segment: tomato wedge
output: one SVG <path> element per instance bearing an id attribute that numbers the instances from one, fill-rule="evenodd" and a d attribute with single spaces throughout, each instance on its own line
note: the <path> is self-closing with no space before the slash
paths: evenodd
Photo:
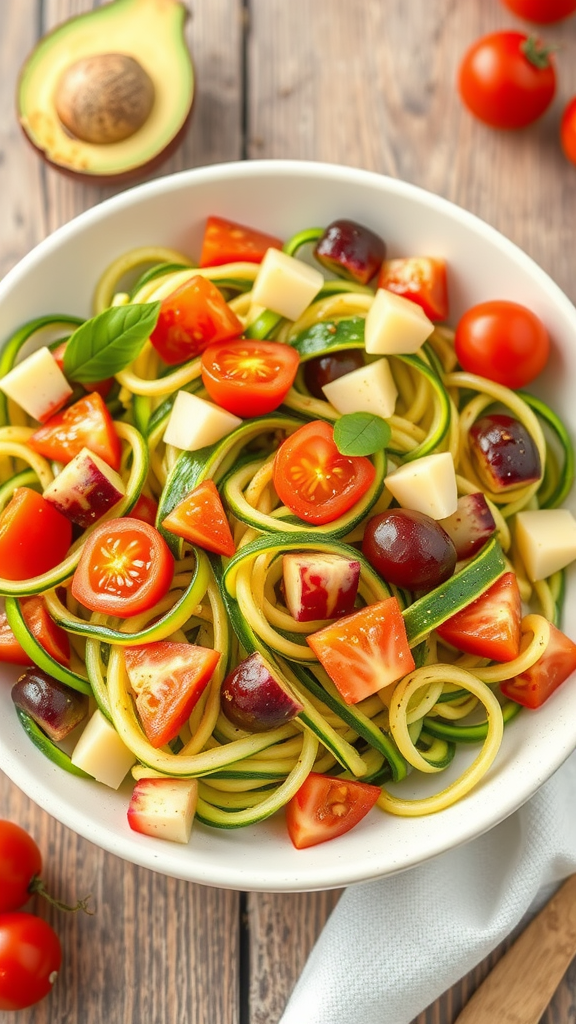
<path id="1" fill-rule="evenodd" d="M 200 275 L 195 275 L 163 300 L 156 325 L 150 337 L 151 342 L 163 360 L 170 365 L 190 360 L 200 354 L 208 345 L 237 337 L 243 332 L 243 325 L 230 308 L 216 285 Z"/>
<path id="2" fill-rule="evenodd" d="M 174 569 L 174 559 L 164 540 L 155 528 L 142 521 L 127 517 L 122 519 L 112 519 L 100 524 L 89 537 L 84 546 L 80 560 L 72 580 L 71 589 L 73 596 L 87 608 L 123 618 L 139 614 L 150 609 L 165 596 L 170 588 Z"/>
<path id="3" fill-rule="evenodd" d="M 551 695 L 576 669 L 576 644 L 554 625 L 550 623 L 550 638 L 545 652 L 532 667 L 520 674 L 502 683 L 500 687 L 504 696 L 526 707 L 533 709 L 540 707 Z M 522 640 L 522 650 L 530 643 L 530 635 L 526 634 Z"/>
<path id="4" fill-rule="evenodd" d="M 177 505 L 162 522 L 163 528 L 209 551 L 231 557 L 235 552 L 235 546 L 230 527 L 217 489 L 213 480 L 207 479 L 200 484 Z"/>
<path id="5" fill-rule="evenodd" d="M 448 317 L 449 310 L 446 265 L 444 259 L 427 257 L 409 257 L 384 261 L 380 271 L 377 284 L 378 288 L 384 288 L 419 304 L 431 321 L 445 321 Z"/>
<path id="6" fill-rule="evenodd" d="M 44 600 L 41 596 L 35 595 L 28 597 L 22 598 L 20 603 L 24 619 L 30 631 L 38 642 L 50 656 L 63 665 L 70 665 L 70 647 L 67 633 L 53 621 L 49 613 Z M 22 648 L 8 624 L 6 614 L 3 610 L 0 614 L 0 662 L 29 666 L 33 661 Z"/>
<path id="7" fill-rule="evenodd" d="M 209 346 L 202 355 L 202 381 L 213 401 L 228 411 L 240 417 L 251 417 L 268 413 L 274 410 L 282 403 L 294 381 L 299 366 L 299 354 L 290 345 L 245 339 Z"/>
<path id="8" fill-rule="evenodd" d="M 131 518 L 143 521 L 153 526 L 155 526 L 158 509 L 158 503 L 152 498 L 145 494 L 141 494 L 134 507 L 128 515 Z"/>
<path id="9" fill-rule="evenodd" d="M 200 267 L 216 266 L 239 261 L 260 264 L 268 248 L 282 249 L 282 240 L 273 236 L 216 216 L 211 216 L 207 218 L 200 259 Z"/>
<path id="10" fill-rule="evenodd" d="M 298 517 L 312 524 L 320 525 L 331 522 L 347 512 L 369 489 L 375 477 L 374 467 L 368 458 L 361 456 L 348 457 L 339 453 L 333 438 L 333 428 L 325 421 L 313 421 L 300 428 L 283 442 L 276 454 L 274 465 L 274 486 L 281 501 Z"/>
<path id="11" fill-rule="evenodd" d="M 33 450 L 47 458 L 67 464 L 85 447 L 100 457 L 115 470 L 120 469 L 121 445 L 112 418 L 100 394 L 93 392 L 54 416 L 33 433 L 27 442 Z"/>
<path id="12" fill-rule="evenodd" d="M 161 747 L 177 736 L 212 676 L 220 657 L 218 651 L 191 644 L 161 641 L 125 649 L 126 669 L 130 683 L 136 695 L 136 707 L 147 738 L 154 747 Z"/>
<path id="13" fill-rule="evenodd" d="M 515 573 L 508 571 L 477 599 L 437 627 L 437 632 L 440 637 L 461 651 L 499 662 L 512 661 L 520 652 L 522 608 L 521 598 Z"/>
<path id="14" fill-rule="evenodd" d="M 286 822 L 290 838 L 296 849 L 304 849 L 324 842 L 337 837 L 347 832 L 362 820 L 375 804 L 382 790 L 377 786 L 357 781 L 330 777 L 315 773 L 310 773 L 298 791 L 286 806 Z"/>
<path id="15" fill-rule="evenodd" d="M 0 576 L 10 580 L 25 580 L 53 569 L 66 555 L 72 539 L 72 524 L 38 493 L 28 487 L 19 487 L 0 516 Z"/>
<path id="16" fill-rule="evenodd" d="M 397 599 L 392 597 L 366 607 L 329 625 L 307 637 L 307 641 L 347 704 L 354 704 L 403 677 L 416 667 L 408 642 L 404 622 Z"/>

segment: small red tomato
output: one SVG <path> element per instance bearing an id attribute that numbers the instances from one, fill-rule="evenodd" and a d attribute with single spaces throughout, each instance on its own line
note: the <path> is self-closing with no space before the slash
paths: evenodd
<path id="1" fill-rule="evenodd" d="M 17 910 L 27 902 L 31 895 L 30 886 L 34 879 L 39 876 L 42 866 L 42 858 L 39 848 L 31 836 L 17 824 L 6 820 L 0 820 L 0 913 Z"/>
<path id="2" fill-rule="evenodd" d="M 576 11 L 576 0 L 503 0 L 504 5 L 520 17 L 539 24 L 549 24 L 566 18 Z"/>
<path id="3" fill-rule="evenodd" d="M 51 990 L 60 967 L 62 958 L 60 942 L 55 932 L 43 919 L 27 913 L 18 912 L 0 914 L 0 1010 L 17 1010 L 31 1006 L 46 996 Z"/>
<path id="4" fill-rule="evenodd" d="M 567 159 L 576 165 L 576 96 L 569 101 L 564 110 L 561 122 L 560 133 L 561 144 Z"/>
<path id="5" fill-rule="evenodd" d="M 503 300 L 495 300 L 481 303 L 469 309 L 462 317 L 457 326 L 455 340 L 455 351 L 460 364 L 464 370 L 487 378 L 512 389 L 522 388 L 536 377 L 546 366 L 550 349 L 550 341 L 546 329 L 538 317 L 521 304 Z"/>
<path id="6" fill-rule="evenodd" d="M 465 53 L 459 69 L 458 86 L 461 98 L 472 114 L 487 124 L 501 129 L 513 129 L 525 127 L 540 117 L 552 102 L 556 86 L 556 73 L 548 50 L 533 37 L 514 31 L 493 32 L 477 41 Z"/>
<path id="7" fill-rule="evenodd" d="M 251 417 L 265 414 L 274 410 L 282 403 L 294 381 L 299 365 L 299 356 L 296 350 L 289 345 L 276 342 L 246 339 L 230 341 L 209 346 L 202 355 L 202 381 L 213 401 L 228 411 L 240 417 Z"/>

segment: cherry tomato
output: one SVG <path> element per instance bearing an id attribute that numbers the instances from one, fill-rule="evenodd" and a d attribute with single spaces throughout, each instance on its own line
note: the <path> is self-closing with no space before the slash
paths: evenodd
<path id="1" fill-rule="evenodd" d="M 463 316 L 457 326 L 455 340 L 456 355 L 463 369 L 469 372 L 480 375 L 510 388 L 521 388 L 533 380 L 546 366 L 550 349 L 550 340 L 545 327 L 536 315 L 521 304 L 503 300 L 494 300 L 481 303 L 469 309 Z"/>
<path id="2" fill-rule="evenodd" d="M 562 117 L 560 129 L 560 136 L 562 148 L 567 159 L 576 165 L 576 96 L 569 101 L 564 110 Z"/>
<path id="3" fill-rule="evenodd" d="M 213 401 L 228 411 L 240 417 L 252 417 L 273 411 L 282 403 L 294 381 L 299 363 L 299 356 L 296 350 L 288 345 L 273 342 L 247 339 L 212 345 L 202 354 L 202 381 Z"/>
<path id="4" fill-rule="evenodd" d="M 549 24 L 566 18 L 576 11 L 576 0 L 503 0 L 504 5 L 519 16 L 533 22 L 541 24 Z"/>
<path id="5" fill-rule="evenodd" d="M 257 263 L 261 262 L 268 248 L 282 249 L 282 241 L 275 237 L 213 215 L 207 219 L 200 260 L 200 267 L 216 266 L 239 261 L 244 262 Z"/>
<path id="6" fill-rule="evenodd" d="M 363 818 L 375 804 L 381 793 L 380 787 L 356 781 L 334 778 L 315 773 L 310 773 L 299 790 L 286 806 L 286 819 L 288 831 L 293 844 L 298 849 L 303 849 L 335 838 L 347 832 Z"/>
<path id="7" fill-rule="evenodd" d="M 550 622 L 550 638 L 544 654 L 526 671 L 502 683 L 501 690 L 506 697 L 532 709 L 540 707 L 552 694 L 576 669 L 576 644 Z M 521 650 L 525 649 L 532 637 L 526 633 L 522 640 Z"/>
<path id="8" fill-rule="evenodd" d="M 5 820 L 0 820 L 0 914 L 17 910 L 27 902 L 31 894 L 29 887 L 35 878 L 39 877 L 42 867 L 42 857 L 37 844 L 27 832 L 15 823 Z"/>
<path id="9" fill-rule="evenodd" d="M 502 31 L 492 33 L 480 39 L 471 46 L 465 54 L 459 69 L 458 87 L 462 100 L 471 112 L 482 121 L 494 127 L 509 129 L 520 128 L 530 124 L 543 114 L 553 100 L 556 86 L 556 73 L 548 51 L 533 38 L 516 31 Z"/>
<path id="10" fill-rule="evenodd" d="M 53 569 L 66 556 L 72 536 L 72 524 L 38 493 L 27 487 L 19 487 L 0 516 L 0 573 L 4 578 L 12 580 L 25 580 Z"/>
<path id="11" fill-rule="evenodd" d="M 35 915 L 19 912 L 0 914 L 0 1010 L 16 1010 L 28 1007 L 45 997 L 51 990 L 61 965 L 61 946 L 57 935 L 47 922 Z"/>
<path id="12" fill-rule="evenodd" d="M 192 277 L 162 301 L 158 320 L 149 340 L 166 363 L 172 365 L 192 359 L 210 345 L 241 336 L 244 327 L 230 308 L 216 285 L 200 275 Z"/>
<path id="13" fill-rule="evenodd" d="M 513 661 L 520 652 L 522 607 L 519 589 L 516 577 L 513 572 L 507 572 L 478 598 L 437 627 L 438 636 L 461 651 L 499 662 Z"/>
<path id="14" fill-rule="evenodd" d="M 49 614 L 44 599 L 39 595 L 21 598 L 21 605 L 23 616 L 30 631 L 41 646 L 57 661 L 64 665 L 70 665 L 70 647 L 67 633 L 55 623 Z M 29 666 L 32 661 L 17 641 L 8 623 L 5 612 L 0 612 L 0 662 Z"/>
<path id="15" fill-rule="evenodd" d="M 434 322 L 447 320 L 449 311 L 446 263 L 442 258 L 422 257 L 408 257 L 384 261 L 378 277 L 377 287 L 387 289 L 418 304 L 424 311 L 427 317 Z"/>
<path id="16" fill-rule="evenodd" d="M 33 450 L 47 458 L 67 464 L 85 447 L 99 456 L 114 469 L 118 470 L 120 466 L 121 446 L 112 418 L 100 394 L 95 392 L 82 398 L 61 412 L 52 417 L 32 434 L 27 442 Z"/>
<path id="17" fill-rule="evenodd" d="M 325 421 L 313 421 L 300 428 L 283 442 L 276 454 L 274 465 L 274 486 L 280 499 L 297 516 L 307 522 L 319 525 L 331 522 L 343 515 L 364 495 L 374 481 L 375 471 L 370 460 L 362 456 L 349 457 L 340 454 L 333 439 L 333 428 Z"/>
<path id="18" fill-rule="evenodd" d="M 174 560 L 166 543 L 156 529 L 145 522 L 127 517 L 122 519 L 113 519 L 99 525 L 85 543 L 80 560 L 72 580 L 71 589 L 74 597 L 87 608 L 123 618 L 139 614 L 151 608 L 166 595 L 170 587 L 174 569 Z"/>

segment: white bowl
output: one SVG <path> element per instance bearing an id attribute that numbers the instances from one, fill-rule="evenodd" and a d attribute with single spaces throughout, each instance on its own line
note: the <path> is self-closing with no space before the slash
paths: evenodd
<path id="1" fill-rule="evenodd" d="M 0 318 L 2 337 L 36 315 L 55 311 L 89 316 L 94 285 L 110 261 L 131 247 L 162 243 L 196 255 L 207 214 L 218 214 L 287 238 L 304 227 L 325 225 L 337 217 L 348 217 L 370 226 L 387 241 L 389 255 L 427 254 L 445 256 L 450 268 L 451 317 L 454 323 L 466 308 L 483 299 L 504 298 L 523 302 L 544 320 L 554 341 L 553 357 L 536 390 L 560 412 L 574 434 L 576 415 L 572 382 L 576 381 L 576 310 L 549 277 L 518 248 L 480 220 L 444 200 L 408 184 L 352 168 L 293 161 L 264 161 L 216 166 L 184 172 L 128 190 L 81 215 L 40 244 L 0 283 Z M 210 885 L 248 890 L 297 891 L 336 887 L 404 870 L 481 834 L 509 815 L 534 793 L 576 747 L 576 686 L 568 681 L 538 712 L 523 712 L 508 728 L 495 764 L 478 788 L 456 805 L 437 815 L 415 819 L 394 818 L 374 809 L 358 827 L 340 839 L 301 852 L 293 849 L 286 835 L 282 816 L 251 828 L 225 832 L 196 825 L 188 847 L 152 839 L 130 832 L 126 818 L 130 783 L 118 793 L 70 775 L 51 764 L 31 745 L 14 715 L 9 684 L 16 672 L 3 668 L 0 677 L 0 767 L 33 800 L 74 831 L 116 855 L 165 874 Z M 576 638 L 575 574 L 569 573 L 564 630 Z M 407 796 L 428 793 L 439 780 L 402 783 Z M 468 757 L 458 753 L 458 771 Z"/>

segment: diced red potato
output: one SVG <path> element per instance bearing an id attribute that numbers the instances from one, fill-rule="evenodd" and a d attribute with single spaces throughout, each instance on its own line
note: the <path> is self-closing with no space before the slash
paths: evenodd
<path id="1" fill-rule="evenodd" d="M 50 351 L 46 346 L 34 352 L 19 363 L 1 379 L 0 388 L 5 394 L 23 408 L 27 414 L 41 423 L 45 422 L 63 406 L 73 393 L 72 389 Z"/>
<path id="2" fill-rule="evenodd" d="M 58 742 L 62 740 L 71 732 L 87 717 L 89 704 L 87 695 L 79 693 L 50 676 L 38 668 L 33 667 L 25 671 L 11 689 L 11 697 L 16 706 L 27 713 L 53 741 Z"/>
<path id="3" fill-rule="evenodd" d="M 61 513 L 74 523 L 83 528 L 90 526 L 121 500 L 125 493 L 125 488 L 121 476 L 99 457 L 87 448 L 83 448 L 81 452 L 72 459 L 44 492 L 44 498 L 48 501 Z"/>
<path id="4" fill-rule="evenodd" d="M 139 780 L 135 785 L 127 814 L 129 826 L 132 830 L 152 837 L 185 844 L 189 843 L 197 802 L 198 782 L 194 779 L 148 778 Z"/>
<path id="5" fill-rule="evenodd" d="M 283 556 L 283 577 L 285 600 L 290 614 L 296 621 L 301 622 L 339 618 L 353 611 L 357 593 L 360 574 L 360 561 L 331 554 L 313 553 L 288 553 Z"/>
<path id="6" fill-rule="evenodd" d="M 227 677 L 222 685 L 221 694 L 221 706 L 223 714 L 234 724 L 243 729 L 255 732 L 260 732 L 275 728 L 292 720 L 303 710 L 303 706 L 289 691 L 272 666 L 259 652 L 255 652 L 239 664 Z"/>
<path id="7" fill-rule="evenodd" d="M 457 510 L 451 516 L 438 521 L 455 546 L 458 560 L 468 559 L 478 552 L 483 545 L 496 530 L 496 524 L 483 492 L 476 492 L 471 494 L 463 495 L 458 500 Z"/>

